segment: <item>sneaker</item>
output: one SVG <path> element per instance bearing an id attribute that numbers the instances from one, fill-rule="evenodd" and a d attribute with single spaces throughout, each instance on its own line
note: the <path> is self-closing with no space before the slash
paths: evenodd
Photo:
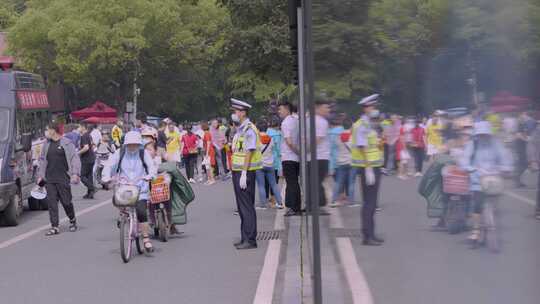
<path id="1" fill-rule="evenodd" d="M 346 206 L 350 207 L 360 207 L 361 205 L 360 203 L 354 202 L 355 203 L 351 203 Z"/>
<path id="2" fill-rule="evenodd" d="M 212 185 L 216 183 L 216 181 L 214 180 L 212 181 L 208 181 L 204 184 L 207 185 Z"/>
<path id="3" fill-rule="evenodd" d="M 424 175 L 422 173 L 418 172 L 415 174 L 415 177 L 421 177 Z"/>
<path id="4" fill-rule="evenodd" d="M 189 183 L 195 184 L 196 182 L 192 177 L 190 180 L 189 178 Z"/>
<path id="5" fill-rule="evenodd" d="M 254 208 L 257 210 L 264 210 L 268 209 L 268 207 L 263 205 L 259 205 Z"/>
<path id="6" fill-rule="evenodd" d="M 334 208 L 341 206 L 341 204 L 337 202 L 331 202 L 329 205 L 329 207 Z"/>
<path id="7" fill-rule="evenodd" d="M 284 209 L 284 208 L 283 204 L 276 204 L 275 207 L 277 209 Z"/>

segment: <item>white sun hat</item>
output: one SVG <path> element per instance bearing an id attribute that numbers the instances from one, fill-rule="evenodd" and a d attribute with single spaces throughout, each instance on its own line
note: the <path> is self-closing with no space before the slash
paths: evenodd
<path id="1" fill-rule="evenodd" d="M 474 124 L 474 135 L 492 135 L 492 128 L 491 124 L 487 121 L 481 121 Z"/>
<path id="2" fill-rule="evenodd" d="M 126 134 L 124 142 L 124 145 L 135 144 L 142 145 L 142 137 L 140 133 L 135 131 L 131 131 Z"/>

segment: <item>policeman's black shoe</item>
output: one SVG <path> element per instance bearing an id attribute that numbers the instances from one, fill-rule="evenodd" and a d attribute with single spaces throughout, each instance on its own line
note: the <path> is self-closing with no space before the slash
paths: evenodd
<path id="1" fill-rule="evenodd" d="M 255 249 L 258 247 L 256 243 L 255 243 L 244 242 L 237 246 L 235 246 L 237 250 Z"/>
<path id="2" fill-rule="evenodd" d="M 364 239 L 362 243 L 362 245 L 367 246 L 381 246 L 382 244 L 382 243 L 374 241 L 376 240 L 370 239 Z"/>
<path id="3" fill-rule="evenodd" d="M 239 241 L 234 243 L 233 245 L 236 247 L 237 247 L 245 242 L 242 240 Z"/>

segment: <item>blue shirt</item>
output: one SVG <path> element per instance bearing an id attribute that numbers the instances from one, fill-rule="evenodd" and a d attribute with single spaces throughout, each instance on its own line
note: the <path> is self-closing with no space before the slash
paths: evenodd
<path id="1" fill-rule="evenodd" d="M 330 150 L 329 171 L 331 175 L 334 171 L 336 167 L 336 166 L 338 151 L 338 142 L 336 141 L 340 140 L 340 136 L 344 131 L 344 130 L 343 126 L 337 126 L 335 127 L 334 127 L 329 130 Z"/>
<path id="2" fill-rule="evenodd" d="M 274 166 L 273 166 L 275 170 L 281 171 L 281 147 L 282 135 L 280 131 L 272 128 L 268 128 L 267 133 L 267 135 L 271 137 L 273 142 L 272 152 L 273 154 Z"/>
<path id="3" fill-rule="evenodd" d="M 126 150 L 121 164 L 119 164 L 121 149 L 119 149 L 110 157 L 105 166 L 103 172 L 104 180 L 106 181 L 116 174 L 118 166 L 120 165 L 119 175 L 126 178 L 130 181 L 137 181 L 137 184 L 140 188 L 140 200 L 149 200 L 149 182 L 141 179 L 145 178 L 147 179 L 154 178 L 157 174 L 157 169 L 153 162 L 149 153 L 145 150 L 144 159 L 148 169 L 148 172 L 146 172 L 142 162 L 138 151 L 133 153 Z"/>
<path id="4" fill-rule="evenodd" d="M 79 133 L 71 131 L 65 134 L 64 133 L 64 137 L 70 140 L 78 150 L 79 146 L 80 148 L 80 141 L 81 137 Z"/>
<path id="5" fill-rule="evenodd" d="M 467 171 L 472 172 L 470 176 L 471 185 L 470 189 L 473 191 L 480 191 L 481 189 L 480 181 L 481 173 L 480 171 L 484 171 L 497 173 L 503 171 L 510 171 L 512 168 L 512 156 L 506 151 L 501 143 L 497 139 L 492 139 L 491 144 L 485 145 L 477 143 L 475 148 L 475 143 L 472 141 L 466 145 L 462 157 L 459 161 L 460 166 Z"/>

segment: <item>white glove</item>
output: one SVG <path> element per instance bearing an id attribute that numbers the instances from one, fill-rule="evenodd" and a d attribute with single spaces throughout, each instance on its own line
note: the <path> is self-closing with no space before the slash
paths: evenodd
<path id="1" fill-rule="evenodd" d="M 242 171 L 241 176 L 239 181 L 239 185 L 242 190 L 248 189 L 247 188 L 247 171 L 243 170 L 245 171 Z"/>
<path id="2" fill-rule="evenodd" d="M 369 186 L 371 186 L 375 184 L 376 182 L 375 174 L 374 173 L 373 168 L 366 168 L 366 184 Z"/>

